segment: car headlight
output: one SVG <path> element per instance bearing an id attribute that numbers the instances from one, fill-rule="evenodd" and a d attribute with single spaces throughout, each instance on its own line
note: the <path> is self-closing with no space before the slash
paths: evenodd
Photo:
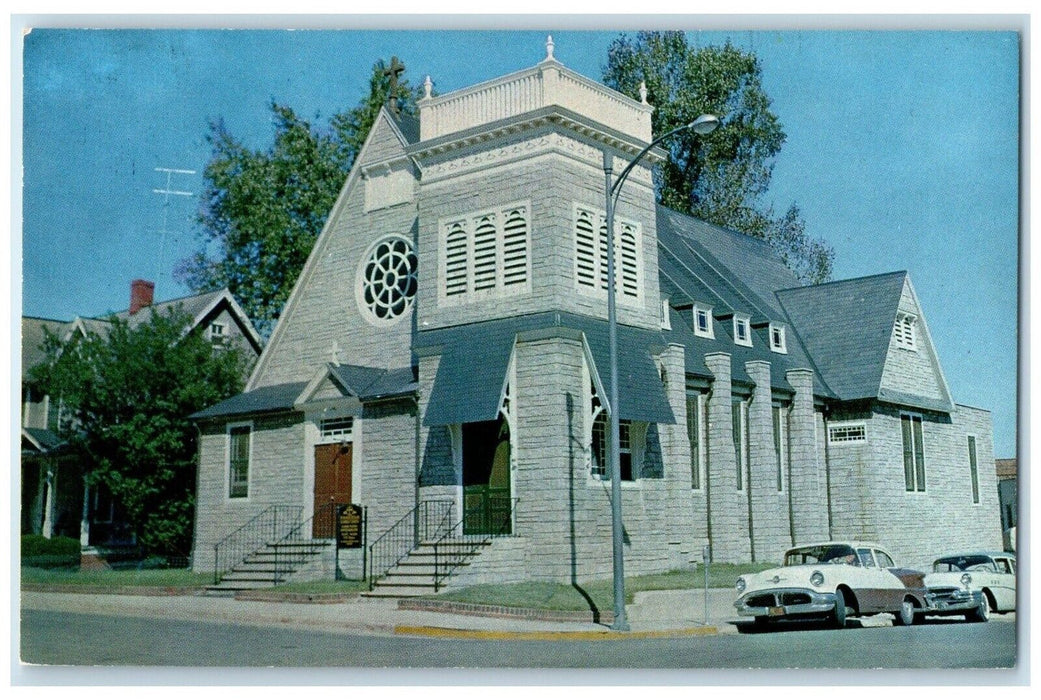
<path id="1" fill-rule="evenodd" d="M 818 571 L 813 571 L 810 577 L 810 582 L 813 586 L 818 587 L 823 585 L 825 578 L 822 572 Z"/>
<path id="2" fill-rule="evenodd" d="M 960 579 L 962 584 L 967 586 L 972 583 L 972 578 L 971 574 L 966 572 L 967 573 L 963 573 Z"/>
<path id="3" fill-rule="evenodd" d="M 741 577 L 736 580 L 736 589 L 738 593 L 742 593 L 746 588 L 746 583 L 745 578 Z"/>

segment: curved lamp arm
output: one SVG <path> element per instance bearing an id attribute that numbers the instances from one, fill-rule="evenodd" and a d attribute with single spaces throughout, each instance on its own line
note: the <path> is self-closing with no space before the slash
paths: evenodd
<path id="1" fill-rule="evenodd" d="M 675 128 L 654 140 L 639 153 L 625 168 L 611 187 L 610 194 L 616 201 L 622 184 L 635 166 L 642 160 L 644 156 L 656 146 L 680 131 L 690 129 L 701 135 L 711 133 L 720 123 L 717 116 L 710 114 L 703 114 L 693 121 Z"/>

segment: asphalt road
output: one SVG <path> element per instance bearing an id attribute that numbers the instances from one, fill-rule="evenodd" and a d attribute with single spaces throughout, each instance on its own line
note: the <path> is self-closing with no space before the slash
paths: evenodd
<path id="1" fill-rule="evenodd" d="M 255 683 L 260 676 L 227 671 L 207 674 L 204 667 L 326 667 L 371 669 L 368 681 L 401 679 L 391 668 L 472 669 L 437 673 L 434 681 L 480 680 L 480 669 L 641 669 L 745 669 L 737 677 L 744 683 L 756 683 L 757 673 L 746 669 L 873 669 L 857 673 L 850 671 L 821 672 L 812 676 L 791 672 L 793 683 L 900 683 L 914 677 L 912 669 L 1008 669 L 1016 664 L 1015 616 L 996 616 L 986 624 L 969 624 L 958 621 L 934 621 L 908 628 L 880 627 L 839 630 L 801 627 L 779 628 L 768 632 L 680 638 L 607 641 L 487 641 L 348 634 L 268 627 L 22 610 L 21 653 L 22 663 L 72 666 L 81 668 L 20 668 L 19 683 L 93 683 L 92 676 L 100 683 L 243 683 L 243 677 Z M 991 670 L 928 676 L 934 682 L 1009 682 L 1010 673 Z M 135 672 L 127 669 L 98 669 L 85 666 L 203 667 L 197 673 L 152 668 L 134 682 Z M 517 682 L 554 682 L 553 672 L 526 673 Z M 597 682 L 620 682 L 598 672 Z M 630 672 L 626 680 L 645 682 Z M 308 675 L 315 680 L 329 676 Z"/>

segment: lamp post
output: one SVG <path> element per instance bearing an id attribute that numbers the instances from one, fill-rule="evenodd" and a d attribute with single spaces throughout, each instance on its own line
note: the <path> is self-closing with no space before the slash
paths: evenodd
<path id="1" fill-rule="evenodd" d="M 622 185 L 632 170 L 651 149 L 680 131 L 691 129 L 700 135 L 708 134 L 718 126 L 720 120 L 710 113 L 700 116 L 692 122 L 678 127 L 655 139 L 636 156 L 623 170 L 617 180 L 612 183 L 613 159 L 608 151 L 604 151 L 604 162 L 606 205 L 606 233 L 608 237 L 608 312 L 610 383 L 609 396 L 610 418 L 609 457 L 611 481 L 614 619 L 611 629 L 619 631 L 629 631 L 625 612 L 623 527 L 621 509 L 620 430 L 618 402 L 617 327 L 616 311 L 614 211 Z"/>

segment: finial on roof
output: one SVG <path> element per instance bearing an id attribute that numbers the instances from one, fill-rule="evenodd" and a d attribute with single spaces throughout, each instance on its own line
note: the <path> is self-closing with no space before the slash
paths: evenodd
<path id="1" fill-rule="evenodd" d="M 424 90 L 424 99 L 431 99 L 432 95 L 432 83 L 431 79 L 429 75 L 427 75 L 423 84 Z"/>
<path id="2" fill-rule="evenodd" d="M 648 93 L 645 81 L 641 81 L 639 89 L 640 100 L 642 104 L 647 104 L 647 95 Z"/>
<path id="3" fill-rule="evenodd" d="M 546 61 L 556 61 L 553 54 L 554 48 L 554 43 L 551 35 L 548 34 L 546 44 Z"/>
<path id="4" fill-rule="evenodd" d="M 341 350 L 340 349 L 337 341 L 334 340 L 330 349 L 330 353 L 331 357 L 330 363 L 334 366 L 340 366 L 339 354 Z"/>

